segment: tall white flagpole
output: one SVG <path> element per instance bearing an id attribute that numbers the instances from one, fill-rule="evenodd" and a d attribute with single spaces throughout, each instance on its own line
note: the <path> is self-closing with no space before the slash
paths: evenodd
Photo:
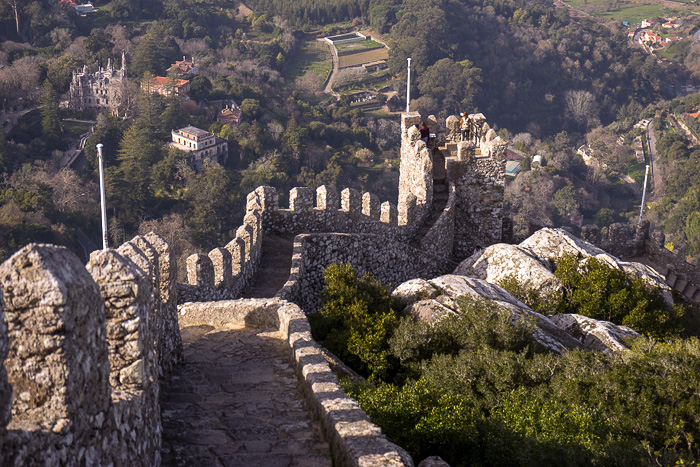
<path id="1" fill-rule="evenodd" d="M 406 113 L 410 112 L 410 74 L 411 70 L 410 68 L 411 58 L 407 58 L 408 65 L 407 72 L 407 94 Z"/>
<path id="2" fill-rule="evenodd" d="M 641 223 L 644 208 L 646 189 L 647 185 L 647 181 L 649 170 L 649 166 L 647 163 L 645 173 L 643 190 L 641 204 L 640 209 L 639 220 Z"/>
<path id="3" fill-rule="evenodd" d="M 98 153 L 99 165 L 100 191 L 101 210 L 102 222 L 103 251 L 108 248 L 107 218 L 106 211 L 105 189 L 104 182 L 103 159 L 102 152 L 103 144 L 100 143 L 96 145 Z"/>

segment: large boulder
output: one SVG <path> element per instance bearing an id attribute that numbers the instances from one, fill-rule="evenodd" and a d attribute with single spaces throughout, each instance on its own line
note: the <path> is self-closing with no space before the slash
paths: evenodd
<path id="1" fill-rule="evenodd" d="M 596 350 L 606 353 L 610 353 L 628 349 L 624 343 L 625 338 L 640 336 L 637 332 L 627 327 L 619 325 L 606 321 L 602 321 L 577 314 L 563 314 L 551 316 L 550 319 L 556 325 L 583 344 L 584 347 L 590 350 Z"/>
<path id="2" fill-rule="evenodd" d="M 548 292 L 560 289 L 561 283 L 552 272 L 552 267 L 547 260 L 543 261 L 530 251 L 517 245 L 505 244 L 496 244 L 476 253 L 459 264 L 453 273 L 479 278 L 493 284 L 498 284 L 505 279 L 512 277 L 520 283 L 542 291 Z"/>
<path id="3" fill-rule="evenodd" d="M 584 348 L 582 344 L 555 325 L 550 319 L 532 310 L 510 293 L 499 286 L 480 279 L 457 275 L 444 275 L 430 280 L 416 279 L 403 283 L 396 288 L 392 295 L 402 298 L 407 304 L 407 310 L 415 319 L 432 322 L 448 315 L 462 313 L 457 301 L 462 297 L 467 297 L 475 300 L 484 299 L 490 300 L 500 307 L 510 310 L 515 324 L 522 319 L 533 320 L 536 324 L 532 337 L 539 343 L 551 351 L 560 354 L 567 350 L 578 348 Z"/>
<path id="4" fill-rule="evenodd" d="M 671 288 L 666 284 L 663 277 L 651 267 L 640 263 L 623 261 L 593 245 L 576 237 L 571 233 L 561 229 L 543 228 L 538 231 L 518 245 L 496 244 L 474 254 L 465 260 L 454 270 L 454 274 L 460 274 L 479 278 L 491 283 L 496 284 L 508 277 L 513 277 L 520 283 L 543 292 L 549 292 L 561 288 L 561 282 L 553 275 L 554 261 L 563 256 L 569 254 L 579 257 L 583 265 L 588 258 L 595 258 L 612 268 L 624 271 L 632 277 L 640 278 L 650 287 L 658 290 L 669 306 L 673 304 Z"/>

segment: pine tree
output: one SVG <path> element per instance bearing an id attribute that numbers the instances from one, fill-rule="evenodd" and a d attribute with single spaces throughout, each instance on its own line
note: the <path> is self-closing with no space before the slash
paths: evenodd
<path id="1" fill-rule="evenodd" d="M 49 80 L 45 80 L 43 86 L 41 100 L 41 113 L 42 119 L 41 123 L 44 141 L 50 149 L 58 148 L 61 144 L 61 132 L 58 100 L 56 94 Z"/>

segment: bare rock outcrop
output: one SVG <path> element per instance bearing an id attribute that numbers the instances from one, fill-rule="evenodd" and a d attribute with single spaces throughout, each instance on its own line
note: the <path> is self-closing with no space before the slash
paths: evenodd
<path id="1" fill-rule="evenodd" d="M 495 244 L 482 251 L 478 251 L 464 261 L 455 269 L 453 273 L 482 279 L 493 284 L 497 284 L 507 277 L 513 277 L 519 282 L 542 292 L 550 292 L 560 288 L 561 284 L 553 273 L 555 260 L 567 254 L 576 255 L 583 263 L 589 258 L 595 258 L 612 268 L 621 270 L 633 277 L 639 278 L 649 286 L 658 290 L 668 305 L 673 305 L 671 288 L 664 282 L 664 278 L 652 268 L 640 263 L 623 261 L 610 254 L 562 229 L 542 228 L 518 245 L 502 244 Z"/>
<path id="2" fill-rule="evenodd" d="M 581 342 L 586 349 L 600 351 L 606 353 L 628 350 L 623 339 L 630 337 L 639 337 L 640 335 L 632 329 L 606 321 L 602 321 L 577 314 L 562 314 L 550 316 L 550 320 L 567 333 Z"/>
<path id="3" fill-rule="evenodd" d="M 475 300 L 484 299 L 491 300 L 497 305 L 511 311 L 514 324 L 522 318 L 535 320 L 536 325 L 532 337 L 540 344 L 551 351 L 560 354 L 567 350 L 584 347 L 581 343 L 560 329 L 548 318 L 532 310 L 500 286 L 492 284 L 481 279 L 457 275 L 444 275 L 430 280 L 416 279 L 408 281 L 400 285 L 394 290 L 393 295 L 401 298 L 407 302 L 407 311 L 416 319 L 432 321 L 451 314 L 459 314 L 461 310 L 458 304 L 459 297 L 467 297 Z"/>

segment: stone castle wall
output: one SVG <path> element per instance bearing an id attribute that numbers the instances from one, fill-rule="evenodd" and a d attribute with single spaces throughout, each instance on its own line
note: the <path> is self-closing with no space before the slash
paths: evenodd
<path id="1" fill-rule="evenodd" d="M 676 245 L 673 252 L 665 248 L 665 238 L 663 233 L 656 231 L 650 232 L 650 225 L 647 220 L 640 223 L 617 223 L 609 225 L 607 235 L 602 235 L 598 226 L 594 224 L 583 226 L 581 234 L 581 238 L 622 259 L 634 259 L 651 265 L 661 274 L 668 285 L 687 299 L 696 302 L 700 302 L 700 268 L 695 264 L 687 263 L 684 245 Z"/>
<path id="2" fill-rule="evenodd" d="M 321 233 L 298 235 L 295 239 L 294 252 L 290 278 L 276 297 L 297 303 L 307 313 L 318 311 L 320 304 L 320 294 L 325 285 L 322 271 L 333 263 L 351 263 L 359 274 L 368 273 L 381 282 L 395 286 L 409 279 L 419 277 L 432 277 L 450 272 L 456 267 L 456 263 L 444 258 L 434 256 L 400 242 L 391 241 L 380 235 L 366 234 L 352 234 Z"/>
<path id="3" fill-rule="evenodd" d="M 441 258 L 452 258 L 455 241 L 455 226 L 456 204 L 457 200 L 456 193 L 456 188 L 454 183 L 449 183 L 448 190 L 449 196 L 445 207 L 437 220 L 430 229 L 420 241 L 420 249 L 425 252 Z"/>
<path id="4" fill-rule="evenodd" d="M 0 286 L 3 305 L 0 328 L 0 457 L 5 465 L 159 465 L 160 458 L 159 374 L 180 358 L 181 347 L 174 295 L 164 291 L 172 291 L 175 267 L 167 260 L 169 248 L 156 234 L 150 234 L 125 243 L 120 249 L 93 252 L 86 268 L 67 248 L 33 243 L 20 250 L 0 266 Z"/>
<path id="5" fill-rule="evenodd" d="M 403 230 L 398 222 L 397 207 L 388 201 L 382 204 L 377 196 L 367 192 L 362 194 L 351 188 L 344 189 L 339 196 L 337 191 L 331 187 L 321 186 L 315 192 L 309 188 L 303 187 L 292 188 L 289 194 L 289 208 L 284 209 L 280 208 L 276 189 L 268 186 L 256 188 L 254 195 L 264 203 L 249 206 L 250 211 L 259 207 L 262 217 L 264 231 L 279 234 L 296 234 L 320 232 L 359 233 L 372 233 L 384 235 L 389 238 L 402 238 Z"/>
<path id="6" fill-rule="evenodd" d="M 355 401 L 344 393 L 323 354 L 322 350 L 312 337 L 309 323 L 303 310 L 293 303 L 278 299 L 239 299 L 241 300 L 185 304 L 180 307 L 180 316 L 183 326 L 207 325 L 216 327 L 231 323 L 258 328 L 280 330 L 289 346 L 290 360 L 294 366 L 308 405 L 320 422 L 325 435 L 330 444 L 334 465 L 342 467 L 373 466 L 398 467 L 413 467 L 412 459 L 403 449 L 387 440 L 379 427 L 372 423 L 366 414 Z"/>
<path id="7" fill-rule="evenodd" d="M 400 150 L 401 162 L 400 168 L 398 205 L 400 224 L 406 226 L 407 236 L 411 239 L 430 212 L 433 199 L 433 160 L 431 152 L 425 142 L 420 139 L 420 132 L 418 128 L 422 120 L 419 112 L 408 112 L 401 115 L 401 146 Z"/>
<path id="8" fill-rule="evenodd" d="M 456 191 L 456 200 L 453 257 L 457 260 L 461 260 L 469 256 L 477 249 L 501 242 L 503 237 L 503 204 L 505 185 L 505 150 L 490 157 L 477 157 L 473 153 L 461 160 L 448 160 L 446 166 L 448 179 L 454 180 Z"/>
<path id="9" fill-rule="evenodd" d="M 237 229 L 235 238 L 230 241 L 225 247 L 212 250 L 207 255 L 195 254 L 187 258 L 187 283 L 177 285 L 178 303 L 232 299 L 238 298 L 248 284 L 255 273 L 259 264 L 262 250 L 263 238 L 263 224 L 262 207 L 258 191 L 250 193 L 247 200 L 247 209 L 243 224 Z"/>

